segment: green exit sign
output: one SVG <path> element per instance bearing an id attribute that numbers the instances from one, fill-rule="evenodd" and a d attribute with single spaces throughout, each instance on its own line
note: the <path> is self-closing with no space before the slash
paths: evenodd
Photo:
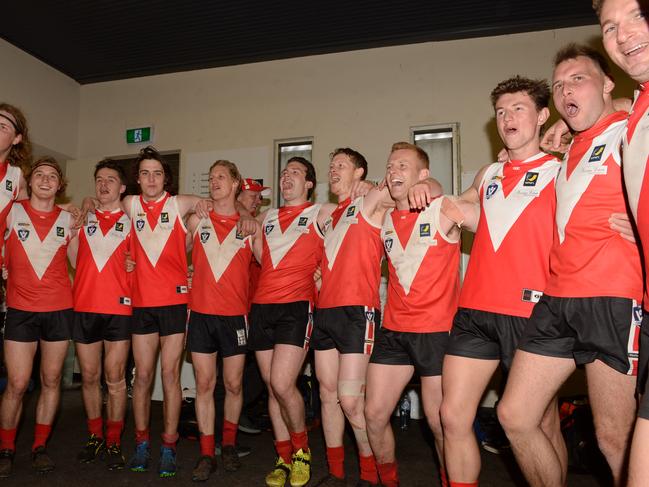
<path id="1" fill-rule="evenodd" d="M 137 144 L 149 142 L 151 141 L 152 131 L 152 127 L 143 127 L 139 128 L 126 129 L 126 140 L 128 144 Z"/>

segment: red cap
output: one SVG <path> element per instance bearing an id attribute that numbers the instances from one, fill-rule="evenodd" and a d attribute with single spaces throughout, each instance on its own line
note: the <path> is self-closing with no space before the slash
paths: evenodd
<path id="1" fill-rule="evenodd" d="M 242 180 L 241 189 L 244 190 L 248 190 L 252 191 L 259 192 L 265 197 L 270 196 L 271 192 L 271 188 L 262 185 L 259 180 L 254 179 L 250 178 L 246 178 Z"/>

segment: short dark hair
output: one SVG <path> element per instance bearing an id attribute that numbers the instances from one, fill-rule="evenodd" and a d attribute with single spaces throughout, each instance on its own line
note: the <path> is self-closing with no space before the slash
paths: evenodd
<path id="1" fill-rule="evenodd" d="M 312 183 L 312 187 L 308 191 L 307 195 L 307 199 L 311 199 L 312 194 L 315 190 L 316 182 L 316 172 L 314 167 L 312 163 L 305 158 L 300 156 L 296 156 L 291 158 L 287 161 L 287 165 L 292 162 L 297 162 L 301 164 L 305 167 L 306 171 L 305 180 Z"/>
<path id="2" fill-rule="evenodd" d="M 152 146 L 148 146 L 140 150 L 140 151 L 134 162 L 135 176 L 137 181 L 139 178 L 140 163 L 145 160 L 157 160 L 162 166 L 165 178 L 164 189 L 167 190 L 173 185 L 173 176 L 170 165 L 165 160 L 159 152 Z"/>
<path id="3" fill-rule="evenodd" d="M 602 73 L 610 79 L 614 80 L 610 67 L 604 55 L 593 48 L 585 45 L 574 43 L 570 43 L 559 50 L 556 54 L 554 60 L 554 68 L 555 68 L 564 61 L 575 59 L 579 57 L 585 57 L 589 59 L 600 69 Z"/>
<path id="4" fill-rule="evenodd" d="M 114 170 L 118 173 L 119 178 L 122 185 L 127 185 L 127 176 L 123 166 L 118 163 L 112 159 L 108 158 L 104 158 L 104 159 L 97 163 L 95 167 L 94 175 L 95 179 L 100 170 L 105 168 L 109 169 Z"/>
<path id="5" fill-rule="evenodd" d="M 392 145 L 390 153 L 392 153 L 398 150 L 411 150 L 415 152 L 418 159 L 425 169 L 429 169 L 430 164 L 428 154 L 420 147 L 416 145 L 409 142 L 405 142 L 397 142 Z"/>
<path id="6" fill-rule="evenodd" d="M 368 165 L 367 161 L 363 155 L 357 151 L 347 147 L 343 148 L 336 148 L 330 155 L 330 161 L 336 156 L 340 154 L 343 154 L 349 157 L 350 161 L 354 164 L 355 167 L 363 169 L 363 173 L 360 180 L 364 180 L 366 178 L 368 170 Z"/>
<path id="7" fill-rule="evenodd" d="M 537 111 L 539 111 L 549 106 L 550 95 L 550 91 L 548 83 L 545 79 L 539 80 L 531 79 L 517 75 L 499 83 L 491 92 L 491 101 L 494 109 L 499 98 L 503 95 L 521 92 L 525 93 L 534 101 Z"/>

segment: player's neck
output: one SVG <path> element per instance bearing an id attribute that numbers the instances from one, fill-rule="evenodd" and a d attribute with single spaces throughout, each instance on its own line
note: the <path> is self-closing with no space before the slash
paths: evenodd
<path id="1" fill-rule="evenodd" d="M 11 150 L 11 147 L 9 147 L 9 148 L 1 152 L 0 153 L 0 163 L 4 163 L 7 162 L 7 158 Z"/>
<path id="2" fill-rule="evenodd" d="M 30 198 L 30 206 L 34 209 L 38 211 L 45 212 L 50 212 L 54 209 L 55 203 L 55 198 L 40 198 L 36 195 L 32 194 Z"/>
<path id="3" fill-rule="evenodd" d="M 106 212 L 112 212 L 121 208 L 120 202 L 119 200 L 115 200 L 115 201 L 103 203 L 101 201 L 98 206 L 98 210 Z"/>
<path id="4" fill-rule="evenodd" d="M 218 214 L 223 215 L 231 215 L 237 213 L 234 200 L 230 198 L 223 198 L 225 199 L 213 200 L 213 211 Z"/>
<path id="5" fill-rule="evenodd" d="M 406 210 L 410 210 L 410 204 L 408 200 L 407 195 L 404 199 L 395 200 L 395 206 L 397 210 L 401 211 Z"/>
<path id="6" fill-rule="evenodd" d="M 509 160 L 523 161 L 528 159 L 539 153 L 541 150 L 539 145 L 539 141 L 540 140 L 536 139 L 522 147 L 515 149 L 507 149 Z"/>
<path id="7" fill-rule="evenodd" d="M 162 192 L 154 196 L 150 196 L 143 194 L 141 194 L 143 200 L 148 203 L 149 202 L 155 202 L 159 200 L 164 196 L 166 192 L 163 190 Z"/>
<path id="8" fill-rule="evenodd" d="M 305 195 L 291 200 L 287 201 L 284 202 L 284 206 L 288 207 L 292 207 L 299 206 L 306 204 L 308 200 Z"/>
<path id="9" fill-rule="evenodd" d="M 351 197 L 351 192 L 350 190 L 346 190 L 346 191 L 339 193 L 335 196 L 337 196 L 338 203 L 340 203 L 346 200 Z"/>

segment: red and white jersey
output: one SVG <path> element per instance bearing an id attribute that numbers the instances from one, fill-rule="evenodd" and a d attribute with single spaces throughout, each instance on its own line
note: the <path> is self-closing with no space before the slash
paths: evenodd
<path id="1" fill-rule="evenodd" d="M 510 161 L 506 163 L 494 163 L 487 168 L 480 186 L 480 216 L 460 297 L 460 307 L 522 317 L 529 317 L 535 304 L 544 291 L 549 273 L 549 256 L 553 241 L 556 203 L 555 180 L 561 163 L 551 155 L 540 153 L 523 161 Z"/>
<path id="2" fill-rule="evenodd" d="M 20 182 L 22 174 L 20 167 L 13 166 L 6 162 L 0 162 L 0 221 L 4 223 L 6 221 L 11 205 L 16 199 L 18 195 Z"/>
<path id="3" fill-rule="evenodd" d="M 79 239 L 76 263 L 76 272 L 73 285 L 74 303 L 74 311 L 93 313 L 120 315 L 128 315 L 132 314 L 131 303 L 131 273 L 127 273 L 125 267 L 126 255 L 129 251 L 131 223 L 127 215 L 122 210 L 108 211 L 97 210 L 88 214 L 87 223 L 79 233 Z"/>
<path id="4" fill-rule="evenodd" d="M 248 311 L 249 272 L 252 255 L 251 237 L 244 237 L 237 230 L 238 214 L 225 216 L 211 212 L 209 219 L 201 219 L 194 233 L 194 241 L 192 259 L 194 267 L 193 284 L 190 296 L 190 309 L 205 314 L 228 316 L 246 315 Z"/>
<path id="5" fill-rule="evenodd" d="M 5 264 L 8 271 L 7 294 L 7 306 L 18 310 L 40 312 L 56 311 L 73 307 L 72 289 L 67 266 L 67 249 L 71 236 L 72 215 L 56 207 L 50 212 L 36 211 L 26 200 L 15 203 L 12 207 L 6 220 L 7 230 L 5 237 Z"/>
<path id="6" fill-rule="evenodd" d="M 614 112 L 589 129 L 576 135 L 562 163 L 556 186 L 557 195 L 556 234 L 550 257 L 550 276 L 546 289 L 547 294 L 560 297 L 617 297 L 641 300 L 643 290 L 642 269 L 637 245 L 626 240 L 617 232 L 611 229 L 608 221 L 612 213 L 625 213 L 627 208 L 623 188 L 620 161 L 620 146 L 626 126 L 626 112 Z"/>
<path id="7" fill-rule="evenodd" d="M 324 254 L 322 266 L 322 283 L 317 304 L 318 308 L 330 308 L 344 306 L 366 306 L 374 308 L 380 308 L 379 291 L 381 272 L 381 262 L 384 253 L 379 227 L 370 223 L 363 214 L 364 197 L 359 197 L 352 202 L 349 198 L 339 204 L 324 225 Z"/>
<path id="8" fill-rule="evenodd" d="M 136 307 L 154 307 L 188 303 L 187 264 L 185 242 L 186 228 L 179 213 L 176 197 L 166 193 L 156 201 L 147 202 L 140 196 L 133 198 L 131 209 L 133 248 L 133 254 L 136 262 L 132 304 Z"/>
<path id="9" fill-rule="evenodd" d="M 302 301 L 315 302 L 314 272 L 322 260 L 323 244 L 323 237 L 318 227 L 317 220 L 321 205 L 308 202 L 298 206 L 285 206 L 278 209 L 271 209 L 267 211 L 262 224 L 263 240 L 261 271 L 253 303 L 262 304 L 284 303 Z"/>
<path id="10" fill-rule="evenodd" d="M 422 333 L 447 331 L 451 329 L 453 318 L 457 310 L 459 294 L 459 240 L 451 240 L 439 230 L 439 215 L 442 198 L 437 198 L 423 211 L 418 213 L 407 210 L 388 210 L 382 227 L 381 235 L 388 258 L 389 277 L 387 301 L 384 312 L 383 327 L 394 331 Z"/>
<path id="11" fill-rule="evenodd" d="M 647 275 L 649 254 L 649 174 L 646 170 L 649 154 L 649 82 L 642 85 L 636 95 L 633 107 L 628 120 L 626 134 L 623 147 L 623 171 L 629 205 L 636 222 L 644 255 L 645 273 L 645 285 L 644 306 L 645 310 L 649 310 L 649 273 Z"/>

